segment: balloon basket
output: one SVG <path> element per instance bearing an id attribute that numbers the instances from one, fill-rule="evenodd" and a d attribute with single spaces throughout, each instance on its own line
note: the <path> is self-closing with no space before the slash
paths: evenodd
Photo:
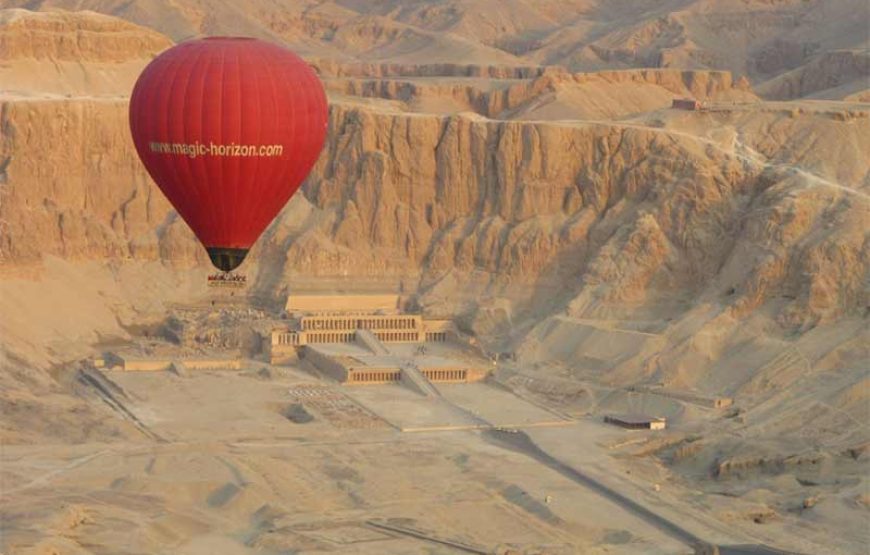
<path id="1" fill-rule="evenodd" d="M 245 275 L 219 272 L 208 276 L 207 281 L 209 287 L 214 288 L 241 289 L 245 288 L 247 284 L 247 279 Z"/>

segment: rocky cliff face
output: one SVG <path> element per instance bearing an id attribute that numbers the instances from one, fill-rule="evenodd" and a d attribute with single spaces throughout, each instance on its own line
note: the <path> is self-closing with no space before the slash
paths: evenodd
<path id="1" fill-rule="evenodd" d="M 529 120 L 556 119 L 589 119 L 608 119 L 668 107 L 674 97 L 691 97 L 706 101 L 748 101 L 757 100 L 745 78 L 734 82 L 730 73 L 722 72 L 662 70 L 608 71 L 574 74 L 558 68 L 543 70 L 539 77 L 528 79 L 514 78 L 497 80 L 469 78 L 450 79 L 449 75 L 433 81 L 395 78 L 326 78 L 325 85 L 330 92 L 353 97 L 379 98 L 406 103 L 408 111 L 443 112 L 472 111 L 489 118 Z"/>
<path id="2" fill-rule="evenodd" d="M 136 156 L 127 127 L 127 101 L 74 99 L 70 100 L 0 100 L 0 154 L 4 197 L 0 212 L 6 231 L 0 238 L 0 252 L 6 262 L 33 262 L 48 254 L 73 260 L 122 259 L 133 257 L 152 259 L 159 257 L 161 239 L 174 253 L 164 252 L 168 260 L 200 259 L 186 227 L 182 233 L 189 241 L 177 241 L 179 221 L 163 196 L 153 184 Z"/>
<path id="3" fill-rule="evenodd" d="M 34 60 L 70 61 L 82 63 L 95 62 L 124 62 L 131 59 L 146 58 L 167 48 L 172 43 L 169 39 L 157 32 L 120 19 L 91 12 L 49 12 L 37 14 L 24 9 L 13 9 L 0 11 L 0 55 L 7 59 L 26 58 Z"/>
<path id="4" fill-rule="evenodd" d="M 663 297 L 735 290 L 730 301 L 736 310 L 751 311 L 770 297 L 792 291 L 803 315 L 859 310 L 867 254 L 860 223 L 868 208 L 866 193 L 768 163 L 750 154 L 751 146 L 713 144 L 677 131 L 632 125 L 513 122 L 492 122 L 473 117 L 407 116 L 334 105 L 328 147 L 304 190 L 316 208 L 335 211 L 336 219 L 318 231 L 347 253 L 347 269 L 358 267 L 371 256 L 384 262 L 379 272 L 407 271 L 407 260 L 424 274 L 423 285 L 435 282 L 448 272 L 483 273 L 494 276 L 487 282 L 533 283 L 552 279 L 579 294 L 571 310 L 588 316 L 608 302 L 638 307 Z M 828 288 L 809 276 L 839 276 L 826 302 L 809 291 Z M 864 117 L 843 123 L 842 129 L 865 129 L 869 121 Z M 805 274 L 805 264 L 822 264 L 826 269 Z M 857 171 L 857 188 L 867 177 L 867 167 Z M 291 247 L 290 260 L 305 242 Z M 850 139 L 863 144 L 858 134 Z M 835 252 L 825 245 L 838 244 Z"/>
<path id="5" fill-rule="evenodd" d="M 760 85 L 759 90 L 765 97 L 775 99 L 791 99 L 805 97 L 839 99 L 846 99 L 853 96 L 856 101 L 866 102 L 870 95 L 870 52 L 845 50 L 827 52 L 813 59 L 809 62 Z"/>
<path id="6" fill-rule="evenodd" d="M 32 98 L 84 96 L 92 97 L 113 96 L 127 97 L 143 66 L 158 53 L 170 46 L 172 42 L 160 33 L 111 17 L 89 12 L 67 12 L 57 11 L 37 13 L 19 9 L 0 10 L 0 59 L 4 60 L 0 68 L 0 92 L 5 96 L 28 97 Z"/>
<path id="7" fill-rule="evenodd" d="M 414 66 L 423 64 L 479 67 L 475 71 L 495 77 L 487 66 L 513 66 L 535 72 L 539 66 L 562 66 L 574 71 L 657 67 L 662 68 L 728 70 L 760 82 L 802 66 L 826 51 L 866 49 L 867 4 L 862 0 L 817 0 L 795 1 L 746 0 L 735 2 L 716 0 L 686 0 L 676 5 L 647 2 L 629 4 L 602 0 L 563 0 L 558 2 L 521 0 L 506 3 L 495 0 L 453 0 L 435 3 L 388 0 L 375 3 L 339 3 L 308 0 L 247 0 L 244 10 L 233 4 L 209 0 L 181 3 L 171 0 L 151 0 L 145 4 L 123 0 L 78 0 L 74 8 L 97 11 L 155 29 L 177 41 L 200 35 L 241 34 L 282 41 L 305 54 L 332 64 L 367 66 L 362 75 L 376 77 L 389 68 L 403 68 L 404 75 L 417 74 Z M 65 0 L 9 0 L 3 5 L 37 10 L 70 9 L 71 3 Z M 499 70 L 498 75 L 507 76 L 508 70 Z"/>
<path id="8" fill-rule="evenodd" d="M 328 143 L 306 184 L 259 242 L 247 265 L 254 294 L 279 299 L 291 286 L 325 284 L 400 288 L 430 312 L 456 317 L 492 348 L 519 349 L 528 361 L 577 360 L 577 351 L 560 351 L 552 342 L 581 321 L 614 322 L 670 337 L 632 351 L 635 355 L 594 363 L 616 381 L 655 376 L 687 385 L 698 384 L 692 361 L 704 360 L 707 368 L 745 337 L 736 332 L 753 320 L 769 334 L 785 337 L 864 315 L 870 257 L 867 240 L 870 116 L 861 105 L 759 103 L 745 82 L 723 73 L 652 70 L 576 74 L 550 69 L 528 75 L 515 72 L 488 84 L 451 66 L 426 66 L 448 73 L 440 84 L 397 67 L 383 69 L 394 77 L 363 79 L 340 63 L 324 73 L 333 92 Z M 3 300 L 14 303 L 33 277 L 63 265 L 65 275 L 93 262 L 109 269 L 92 293 L 109 296 L 126 323 L 160 311 L 159 289 L 130 287 L 138 267 L 156 284 L 175 283 L 172 296 L 196 295 L 190 276 L 209 271 L 204 251 L 145 174 L 128 138 L 125 99 L 6 94 L 0 100 L 0 249 L 4 275 L 20 281 Z M 7 344 L 47 362 L 30 338 L 35 334 L 72 348 L 70 331 L 35 329 L 21 319 Z M 709 111 L 689 112 L 667 109 L 670 99 L 684 94 L 707 100 Z M 101 334 L 123 334 L 114 317 L 89 323 Z M 427 109 L 427 103 L 448 97 L 471 110 Z M 142 67 L 148 60 L 138 56 L 116 63 Z M 611 118 L 613 97 L 628 107 Z M 81 65 L 87 73 L 107 60 Z M 145 38 L 133 38 L 131 57 Z M 148 48 L 160 48 L 162 41 L 147 39 Z"/>
<path id="9" fill-rule="evenodd" d="M 489 288 L 557 288 L 561 302 L 576 316 L 638 315 L 664 302 L 679 313 L 678 298 L 719 297 L 739 314 L 747 314 L 773 298 L 788 297 L 779 311 L 783 322 L 798 327 L 860 309 L 866 302 L 867 251 L 860 222 L 867 216 L 866 160 L 851 160 L 849 172 L 822 166 L 820 176 L 772 161 L 754 148 L 779 156 L 810 126 L 842 136 L 843 147 L 863 151 L 869 119 L 860 115 L 840 121 L 821 113 L 794 118 L 774 113 L 755 117 L 768 120 L 763 137 L 744 123 L 745 142 L 707 140 L 678 129 L 686 123 L 678 118 L 655 127 L 632 123 L 560 123 L 486 120 L 475 115 L 445 116 L 402 113 L 338 102 L 331 107 L 329 141 L 304 190 L 305 199 L 298 199 L 263 240 L 264 260 L 285 259 L 281 276 L 340 278 L 352 273 L 374 279 L 418 279 L 423 293 L 456 272 Z M 183 268 L 206 262 L 199 246 L 139 165 L 126 131 L 125 102 L 73 100 L 69 101 L 6 101 L 2 104 L 4 200 L 0 212 L 7 229 L 0 244 L 6 262 L 33 261 L 48 253 L 70 259 L 161 258 Z M 804 164 L 811 167 L 824 153 L 806 152 Z M 736 129 L 742 115 L 718 116 Z M 268 285 L 279 290 L 286 278 Z"/>

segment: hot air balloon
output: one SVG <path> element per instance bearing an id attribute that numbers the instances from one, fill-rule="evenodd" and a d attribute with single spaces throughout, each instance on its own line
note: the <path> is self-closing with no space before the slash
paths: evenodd
<path id="1" fill-rule="evenodd" d="M 224 273 L 239 267 L 253 244 L 303 182 L 318 157 L 326 135 L 327 103 L 323 87 L 316 73 L 303 60 L 286 48 L 256 39 L 240 37 L 212 37 L 179 43 L 158 56 L 145 68 L 135 84 L 130 101 L 129 122 L 135 148 L 147 171 L 206 249 L 213 264 Z"/>

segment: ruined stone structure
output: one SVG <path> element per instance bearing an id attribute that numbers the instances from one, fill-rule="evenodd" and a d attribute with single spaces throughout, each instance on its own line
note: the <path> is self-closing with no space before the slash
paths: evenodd
<path id="1" fill-rule="evenodd" d="M 294 319 L 288 329 L 277 329 L 272 332 L 272 346 L 302 346 L 307 344 L 330 343 L 348 343 L 354 341 L 356 330 L 370 330 L 379 340 L 387 342 L 445 342 L 453 331 L 451 322 L 443 320 L 423 320 L 420 315 L 334 314 L 317 314 Z"/>
<path id="2" fill-rule="evenodd" d="M 305 360 L 317 367 L 319 371 L 340 382 L 352 385 L 395 383 L 403 382 L 410 365 L 432 383 L 464 383 L 482 380 L 488 375 L 486 368 L 473 362 L 434 356 L 427 356 L 411 359 L 394 355 L 373 355 L 358 347 L 351 345 L 312 345 L 304 348 L 303 355 Z"/>
<path id="3" fill-rule="evenodd" d="M 280 363 L 295 358 L 297 348 L 316 344 L 351 343 L 356 340 L 357 330 L 368 330 L 380 341 L 392 343 L 446 342 L 455 332 L 452 322 L 445 320 L 424 320 L 419 314 L 403 314 L 399 312 L 400 298 L 395 295 L 368 295 L 334 296 L 320 295 L 287 297 L 286 310 L 290 317 L 287 327 L 274 329 L 271 334 L 270 349 L 270 360 L 274 363 Z"/>
<path id="4" fill-rule="evenodd" d="M 428 356 L 402 357 L 391 352 L 383 343 L 402 344 L 434 342 L 443 343 L 456 336 L 455 328 L 450 320 L 425 320 L 420 314 L 405 314 L 401 312 L 401 299 L 395 295 L 320 295 L 300 296 L 289 296 L 285 307 L 290 319 L 285 327 L 272 329 L 269 354 L 272 365 L 293 362 L 299 357 L 314 365 L 321 372 L 342 383 L 355 384 L 376 384 L 406 382 L 408 372 L 416 373 L 430 382 L 461 383 L 483 379 L 486 375 L 486 368 L 465 360 Z"/>

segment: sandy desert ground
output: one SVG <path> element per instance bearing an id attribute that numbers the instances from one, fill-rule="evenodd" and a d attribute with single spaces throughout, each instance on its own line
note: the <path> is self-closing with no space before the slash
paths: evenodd
<path id="1" fill-rule="evenodd" d="M 241 4 L 220 0 L 5 0 L 0 3 L 0 549 L 5 554 L 158 553 L 623 553 L 760 552 L 758 545 L 798 553 L 865 553 L 870 542 L 870 331 L 870 156 L 870 8 L 860 0 L 489 1 L 253 1 Z M 184 38 L 240 33 L 281 42 L 299 51 L 318 70 L 330 98 L 328 142 L 308 181 L 257 244 L 245 268 L 250 284 L 245 297 L 229 299 L 206 288 L 208 257 L 142 169 L 127 132 L 127 98 L 138 73 L 157 54 Z M 437 399 L 426 398 L 398 385 L 342 387 L 304 366 L 269 366 L 252 337 L 253 319 L 276 317 L 289 291 L 389 291 L 404 294 L 427 316 L 449 318 L 500 362 L 486 383 L 440 386 Z M 245 358 L 244 369 L 141 373 L 91 369 L 89 359 L 117 349 Z M 636 411 L 668 417 L 667 431 L 627 431 L 602 424 L 603 414 Z M 671 110 L 673 98 L 700 99 L 703 111 Z M 711 399 L 733 397 L 734 405 L 713 409 Z M 300 404 L 311 421 L 287 418 Z M 176 343 L 165 339 L 178 325 L 186 333 Z"/>

